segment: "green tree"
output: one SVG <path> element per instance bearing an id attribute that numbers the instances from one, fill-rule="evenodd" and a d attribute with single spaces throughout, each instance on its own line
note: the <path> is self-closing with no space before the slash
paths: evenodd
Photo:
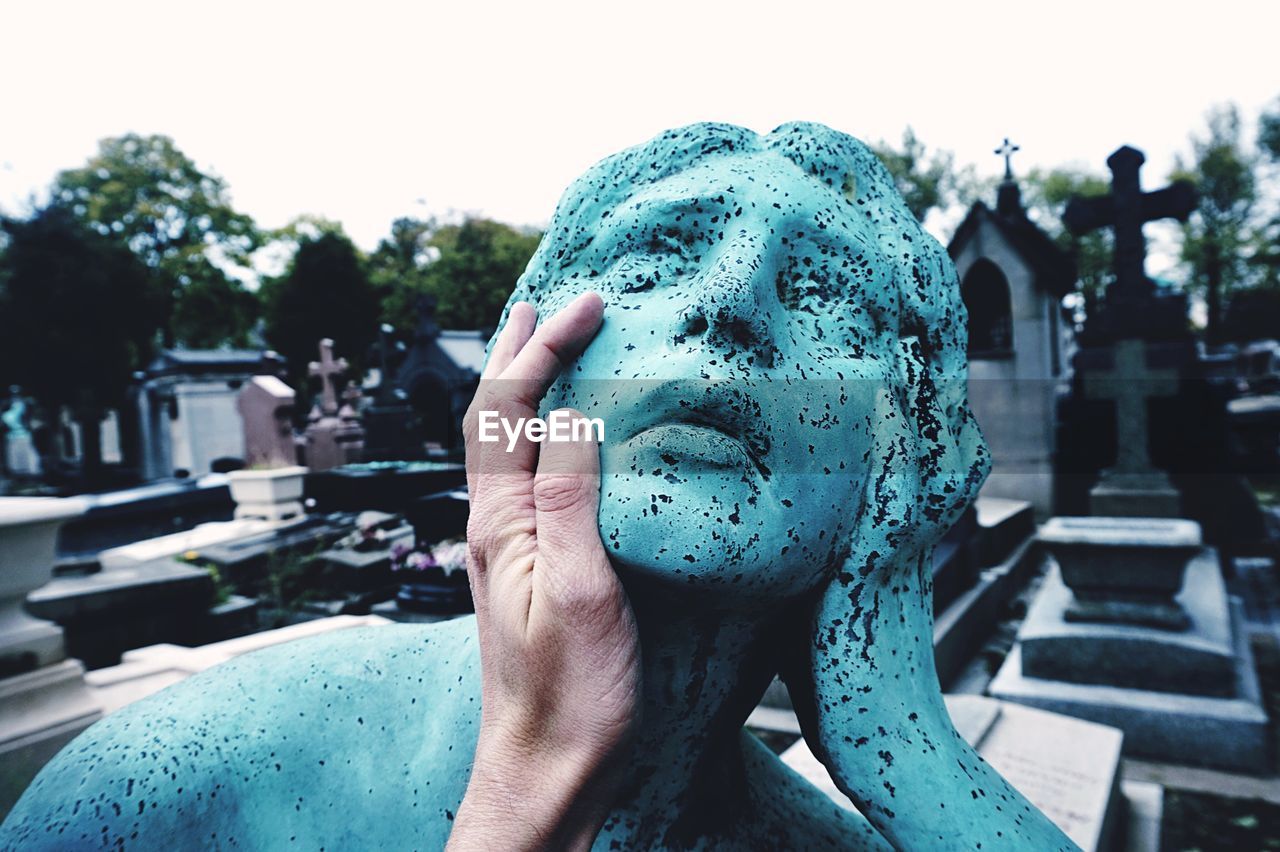
<path id="1" fill-rule="evenodd" d="M 1023 192 L 1023 200 L 1029 216 L 1062 248 L 1072 254 L 1076 259 L 1081 290 L 1087 301 L 1093 302 L 1103 294 L 1112 274 L 1113 233 L 1109 228 L 1099 229 L 1078 237 L 1072 236 L 1062 224 L 1061 216 L 1071 198 L 1101 196 L 1110 193 L 1110 182 L 1103 176 L 1074 167 L 1060 167 L 1048 170 L 1032 169 L 1020 182 Z"/>
<path id="2" fill-rule="evenodd" d="M 227 265 L 247 267 L 260 238 L 250 217 L 233 210 L 226 185 L 221 178 L 201 171 L 167 136 L 128 134 L 101 140 L 98 152 L 82 167 L 61 172 L 54 181 L 52 196 L 98 233 L 122 240 L 144 263 L 158 273 L 155 279 L 163 297 L 162 329 L 167 345 L 177 341 L 192 345 L 243 341 L 254 319 L 244 286 L 222 270 Z M 231 300 L 237 307 L 210 314 L 202 309 L 213 294 Z M 189 293 L 195 305 L 182 306 Z"/>
<path id="3" fill-rule="evenodd" d="M 935 208 L 945 209 L 969 190 L 967 183 L 974 181 L 971 170 L 957 171 L 952 152 L 939 150 L 931 153 L 915 134 L 909 126 L 904 132 L 900 148 L 882 140 L 871 147 L 886 167 L 909 208 L 919 221 L 923 222 L 929 211 Z"/>
<path id="4" fill-rule="evenodd" d="M 1259 166 L 1270 168 L 1265 180 L 1259 182 L 1260 195 L 1265 195 L 1269 208 L 1254 235 L 1253 250 L 1250 261 L 1259 276 L 1257 286 L 1280 291 L 1280 99 L 1263 110 L 1259 123 L 1258 145 L 1263 162 Z"/>
<path id="5" fill-rule="evenodd" d="M 0 338 L 6 351 L 7 379 L 22 385 L 50 416 L 66 407 L 82 429 L 85 477 L 92 482 L 101 470 L 100 425 L 107 409 L 123 406 L 132 375 L 149 357 L 160 308 L 152 273 L 127 248 L 85 227 L 68 209 L 56 204 L 37 212 L 28 220 L 4 219 L 0 223 L 9 240 L 0 271 Z"/>
<path id="6" fill-rule="evenodd" d="M 1260 117 L 1259 128 L 1259 146 L 1272 160 L 1280 162 L 1280 98 L 1266 108 Z"/>
<path id="7" fill-rule="evenodd" d="M 439 249 L 431 244 L 431 238 L 437 226 L 433 220 L 422 220 L 410 217 L 402 217 L 393 221 L 390 234 L 381 240 L 368 262 L 369 276 L 381 302 L 383 321 L 402 331 L 407 331 L 413 327 L 417 300 L 425 294 L 435 295 L 428 271 L 430 264 L 439 258 Z"/>
<path id="8" fill-rule="evenodd" d="M 382 241 L 371 259 L 371 274 L 383 297 L 383 319 L 401 331 L 411 329 L 416 321 L 416 302 L 424 294 L 437 298 L 436 320 L 444 328 L 489 328 L 495 326 L 516 282 L 528 264 L 542 235 L 483 218 L 468 218 L 461 223 L 438 226 L 433 222 L 409 219 L 396 220 L 390 236 Z"/>
<path id="9" fill-rule="evenodd" d="M 306 387 L 308 364 L 318 356 L 317 345 L 325 337 L 335 340 L 335 352 L 349 360 L 358 374 L 363 368 L 369 348 L 377 336 L 379 309 L 377 296 L 367 276 L 359 253 L 349 239 L 340 233 L 329 232 L 302 241 L 285 275 L 265 282 L 262 288 L 267 342 L 287 359 L 290 381 L 298 388 Z"/>
<path id="10" fill-rule="evenodd" d="M 1207 337 L 1212 341 L 1220 339 L 1222 304 L 1233 292 L 1250 286 L 1256 273 L 1249 260 L 1254 242 L 1252 211 L 1257 200 L 1256 157 L 1244 147 L 1239 110 L 1233 104 L 1211 108 L 1207 118 L 1207 134 L 1191 136 L 1192 161 L 1178 158 L 1174 178 L 1188 179 L 1197 185 L 1200 205 L 1183 227 L 1182 261 L 1189 267 L 1193 289 L 1203 288 L 1208 308 Z"/>

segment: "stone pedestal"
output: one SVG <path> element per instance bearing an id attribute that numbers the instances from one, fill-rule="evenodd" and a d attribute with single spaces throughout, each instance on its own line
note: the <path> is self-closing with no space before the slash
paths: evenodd
<path id="1" fill-rule="evenodd" d="M 1269 767 L 1267 721 L 1251 654 L 1241 627 L 1239 602 L 1227 597 L 1214 550 L 1205 548 L 1191 561 L 1176 604 L 1188 619 L 1185 631 L 1132 623 L 1072 621 L 1067 615 L 1075 599 L 1055 565 L 1029 610 L 1015 645 L 988 689 L 994 697 L 1117 727 L 1125 732 L 1125 753 L 1160 761 L 1207 766 L 1235 771 L 1262 772 Z"/>
<path id="2" fill-rule="evenodd" d="M 83 513 L 86 507 L 82 501 L 71 499 L 13 497 L 0 499 L 0 676 L 17 674 L 61 661 L 64 657 L 61 631 L 53 624 L 33 617 L 25 611 L 25 601 L 28 593 L 46 583 L 52 575 L 58 529 L 65 520 Z"/>
<path id="3" fill-rule="evenodd" d="M 1143 624 L 1182 631 L 1189 626 L 1188 616 L 1175 600 L 1182 587 L 1188 561 L 1201 550 L 1200 526 L 1192 521 L 1156 518 L 1096 517 L 1055 517 L 1043 525 L 1038 538 L 1056 559 L 1062 578 L 1073 594 L 1063 615 L 1073 621 Z"/>
<path id="4" fill-rule="evenodd" d="M 1096 516 L 1109 517 L 1151 517 L 1176 518 L 1181 516 L 1180 494 L 1163 471 L 1154 470 L 1141 473 L 1124 473 L 1106 472 L 1090 492 L 1090 513 Z"/>
<path id="5" fill-rule="evenodd" d="M 259 470 L 243 470 L 231 472 L 228 476 L 232 497 L 236 501 L 235 519 L 260 519 L 272 521 L 280 521 L 304 515 L 302 500 L 306 468 L 301 465 Z"/>
<path id="6" fill-rule="evenodd" d="M 84 513 L 85 505 L 81 500 L 45 498 L 0 498 L 0 819 L 46 760 L 79 732 L 102 715 L 85 684 L 82 664 L 66 659 L 61 628 L 33 617 L 23 610 L 27 594 L 48 581 L 52 573 L 58 528 L 67 519 Z"/>

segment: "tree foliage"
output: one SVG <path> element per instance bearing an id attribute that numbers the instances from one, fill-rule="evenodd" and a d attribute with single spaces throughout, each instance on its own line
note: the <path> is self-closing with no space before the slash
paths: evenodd
<path id="1" fill-rule="evenodd" d="M 134 371 L 148 360 L 161 306 L 157 298 L 153 273 L 124 246 L 86 227 L 65 207 L 55 204 L 22 221 L 7 219 L 1 223 L 9 241 L 0 270 L 0 345 L 5 381 L 20 384 L 51 416 L 65 406 L 84 427 L 86 471 L 92 471 L 98 465 L 98 425 L 107 408 L 122 406 Z"/>
<path id="2" fill-rule="evenodd" d="M 436 298 L 436 320 L 443 328 L 490 328 L 495 326 L 520 274 L 522 274 L 540 241 L 540 235 L 483 218 L 469 218 L 458 224 L 438 225 L 434 222 L 404 218 L 393 223 L 391 234 L 383 240 L 370 259 L 370 275 L 383 297 L 383 320 L 401 330 L 411 329 L 415 322 L 417 300 L 425 294 Z"/>
<path id="3" fill-rule="evenodd" d="M 1253 156 L 1245 150 L 1239 113 L 1233 105 L 1214 107 L 1207 117 L 1207 133 L 1192 136 L 1192 161 L 1179 158 L 1174 177 L 1189 180 L 1196 184 L 1199 195 L 1199 207 L 1183 227 L 1182 259 L 1191 267 L 1193 281 L 1205 281 L 1215 262 L 1219 264 L 1222 284 L 1227 291 L 1244 286 L 1249 278 L 1246 249 L 1250 241 L 1249 228 L 1253 206 L 1257 199 Z"/>
<path id="4" fill-rule="evenodd" d="M 1101 296 L 1112 276 L 1113 232 L 1108 228 L 1099 229 L 1078 237 L 1073 236 L 1062 223 L 1061 218 L 1066 206 L 1073 197 L 1090 197 L 1106 195 L 1111 191 L 1108 179 L 1098 174 L 1074 167 L 1062 167 L 1048 170 L 1032 169 L 1020 182 L 1023 189 L 1023 200 L 1029 216 L 1054 239 L 1059 246 L 1073 255 L 1076 259 L 1081 290 L 1088 300 Z"/>
<path id="5" fill-rule="evenodd" d="M 290 381 L 298 388 L 306 387 L 308 364 L 318 356 L 318 342 L 327 337 L 335 340 L 335 352 L 349 360 L 357 371 L 363 368 L 367 353 L 377 335 L 379 304 L 358 251 L 348 238 L 340 233 L 330 232 L 302 241 L 285 275 L 265 282 L 262 288 L 267 342 L 288 359 Z"/>
<path id="6" fill-rule="evenodd" d="M 975 180 L 969 170 L 957 171 L 952 152 L 939 150 L 931 153 L 909 126 L 904 132 L 900 148 L 882 140 L 871 147 L 893 177 L 896 187 L 916 219 L 922 222 L 931 210 L 945 208 L 969 191 L 967 183 Z"/>
<path id="7" fill-rule="evenodd" d="M 98 233 L 124 242 L 141 261 L 158 273 L 155 279 L 165 307 L 160 321 L 167 340 L 196 345 L 243 340 L 254 319 L 242 284 L 224 272 L 226 266 L 249 266 L 249 256 L 260 240 L 251 218 L 233 210 L 226 185 L 222 178 L 201 171 L 167 136 L 128 134 L 101 140 L 98 152 L 82 167 L 63 171 L 55 178 L 52 197 Z M 203 310 L 211 294 L 225 294 L 237 308 L 210 313 Z M 182 306 L 188 294 L 195 304 Z"/>
<path id="8" fill-rule="evenodd" d="M 1263 259 L 1267 249 L 1266 225 L 1258 219 L 1259 186 L 1257 176 L 1260 157 L 1244 140 L 1241 117 L 1234 104 L 1217 105 L 1208 112 L 1204 131 L 1192 135 L 1190 161 L 1179 156 L 1173 177 L 1193 181 L 1199 193 L 1199 205 L 1183 228 L 1181 258 L 1189 271 L 1190 289 L 1204 293 L 1209 307 L 1209 336 L 1222 338 L 1224 330 L 1221 326 L 1222 306 L 1237 294 L 1265 283 L 1267 276 Z"/>

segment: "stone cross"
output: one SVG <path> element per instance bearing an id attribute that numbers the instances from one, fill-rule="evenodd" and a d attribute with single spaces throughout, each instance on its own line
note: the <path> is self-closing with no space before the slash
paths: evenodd
<path id="1" fill-rule="evenodd" d="M 309 374 L 314 377 L 320 377 L 322 381 L 322 410 L 324 414 L 335 415 L 339 409 L 337 382 L 337 377 L 348 370 L 349 364 L 345 358 L 334 359 L 333 354 L 334 340 L 326 338 L 319 342 L 320 361 L 309 363 Z"/>
<path id="2" fill-rule="evenodd" d="M 1010 182 L 1013 178 L 1011 167 L 1011 161 L 1012 155 L 1020 150 L 1020 146 L 1010 142 L 1009 138 L 1005 137 L 1001 146 L 994 150 L 994 154 L 1004 157 L 1005 163 L 1005 174 L 1004 179 Z"/>
<path id="3" fill-rule="evenodd" d="M 1146 363 L 1144 342 L 1137 339 L 1125 339 L 1117 342 L 1114 348 L 1114 367 L 1107 371 L 1092 371 L 1085 376 L 1085 393 L 1089 398 L 1114 400 L 1116 409 L 1117 460 L 1112 473 L 1148 473 L 1153 469 L 1148 452 L 1147 398 L 1176 395 L 1178 388 L 1177 370 L 1149 368 Z"/>
<path id="4" fill-rule="evenodd" d="M 1146 159 L 1141 151 L 1124 145 L 1106 160 L 1112 175 L 1112 189 L 1110 195 L 1093 198 L 1071 198 L 1062 217 L 1063 223 L 1076 236 L 1110 225 L 1115 230 L 1113 265 L 1115 280 L 1108 297 L 1119 297 L 1117 301 L 1133 300 L 1150 294 L 1155 287 L 1145 274 L 1145 242 L 1142 230 L 1143 223 L 1163 218 L 1172 218 L 1185 222 L 1197 204 L 1194 186 L 1189 181 L 1177 181 L 1164 189 L 1143 193 L 1140 186 L 1139 169 Z"/>

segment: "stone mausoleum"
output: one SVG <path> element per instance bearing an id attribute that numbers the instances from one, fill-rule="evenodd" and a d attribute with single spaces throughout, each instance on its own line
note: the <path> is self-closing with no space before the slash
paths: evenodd
<path id="1" fill-rule="evenodd" d="M 993 470 L 982 492 L 985 496 L 1030 500 L 1041 519 L 1052 514 L 1056 401 L 1070 362 L 1071 334 L 1062 306 L 1062 298 L 1074 288 L 1077 275 L 1074 260 L 1028 217 L 1011 170 L 1007 167 L 994 210 L 981 201 L 974 204 L 947 247 L 961 280 L 962 296 L 969 313 L 969 400 L 992 452 Z"/>

